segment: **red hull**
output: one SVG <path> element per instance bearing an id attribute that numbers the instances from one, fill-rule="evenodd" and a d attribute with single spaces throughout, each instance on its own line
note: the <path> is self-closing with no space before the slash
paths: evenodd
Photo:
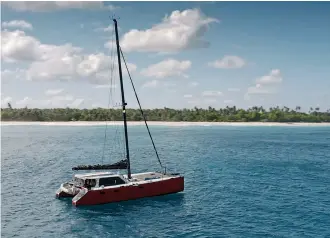
<path id="1" fill-rule="evenodd" d="M 180 192 L 184 190 L 184 177 L 176 177 L 174 178 L 168 179 L 155 182 L 146 183 L 142 184 L 125 186 L 114 188 L 110 188 L 99 190 L 90 190 L 78 200 L 72 202 L 74 206 L 89 205 L 93 205 L 124 201 L 129 200 L 133 200 L 146 197 L 150 197 Z"/>

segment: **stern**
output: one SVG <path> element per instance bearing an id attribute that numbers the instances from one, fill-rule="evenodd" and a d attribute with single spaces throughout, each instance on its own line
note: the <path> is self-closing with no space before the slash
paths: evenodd
<path id="1" fill-rule="evenodd" d="M 76 187 L 71 183 L 62 183 L 60 187 L 56 192 L 56 197 L 58 198 L 73 197 L 77 195 L 81 189 Z"/>

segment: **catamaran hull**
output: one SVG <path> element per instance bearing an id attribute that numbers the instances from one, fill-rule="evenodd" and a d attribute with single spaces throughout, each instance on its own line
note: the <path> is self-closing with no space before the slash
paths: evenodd
<path id="1" fill-rule="evenodd" d="M 79 194 L 71 200 L 74 206 L 94 205 L 125 201 L 130 200 L 140 199 L 141 198 L 157 196 L 169 194 L 176 193 L 180 192 L 184 190 L 184 177 L 176 177 L 170 179 L 148 182 L 148 183 L 125 186 L 114 188 L 110 188 L 99 190 L 91 190 L 87 191 L 84 195 Z"/>

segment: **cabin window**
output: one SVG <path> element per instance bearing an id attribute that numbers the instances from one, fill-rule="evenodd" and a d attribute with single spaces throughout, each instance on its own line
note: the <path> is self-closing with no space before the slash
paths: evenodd
<path id="1" fill-rule="evenodd" d="M 73 181 L 76 186 L 83 186 L 84 184 L 84 180 L 82 179 L 76 178 L 75 177 Z"/>
<path id="2" fill-rule="evenodd" d="M 85 182 L 85 186 L 90 187 L 94 187 L 96 184 L 96 180 L 94 179 L 86 179 Z"/>
<path id="3" fill-rule="evenodd" d="M 99 181 L 99 186 L 113 186 L 123 184 L 125 184 L 125 180 L 124 182 L 121 178 L 117 177 L 109 177 L 107 178 L 100 178 Z"/>

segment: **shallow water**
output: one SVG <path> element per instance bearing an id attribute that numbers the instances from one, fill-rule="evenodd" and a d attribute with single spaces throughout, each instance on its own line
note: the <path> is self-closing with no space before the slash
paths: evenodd
<path id="1" fill-rule="evenodd" d="M 2 204 L 1 209 L 1 231 L 3 237 L 330 237 L 330 127 L 169 127 L 151 126 L 152 133 L 162 159 L 173 172 L 182 172 L 185 176 L 185 191 L 178 194 L 105 205 L 74 208 L 69 200 L 59 200 L 55 198 L 55 192 L 61 183 L 71 179 L 73 166 L 86 163 L 101 163 L 104 143 L 104 126 L 81 127 L 57 126 L 2 126 L 1 189 Z M 144 126 L 129 127 L 131 156 L 133 172 L 141 172 L 145 170 L 160 169 Z M 108 130 L 103 162 L 117 162 L 124 154 L 123 144 L 114 139 L 115 129 L 111 126 Z"/>

